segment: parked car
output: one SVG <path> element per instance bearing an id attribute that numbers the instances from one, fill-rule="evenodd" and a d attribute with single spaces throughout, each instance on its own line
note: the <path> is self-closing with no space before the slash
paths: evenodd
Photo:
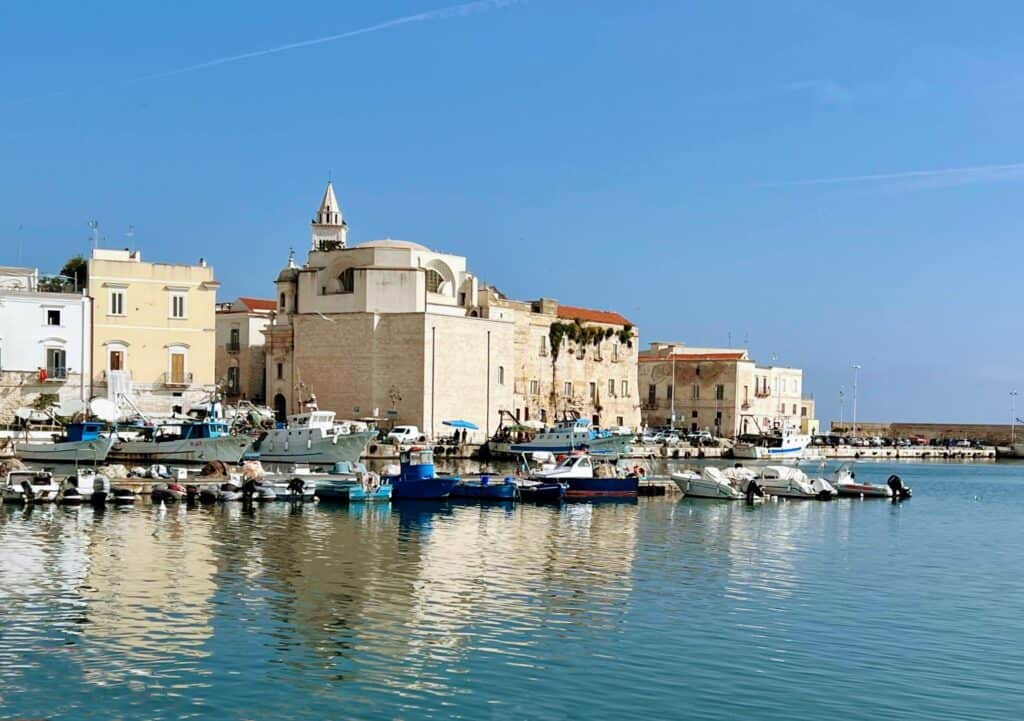
<path id="1" fill-rule="evenodd" d="M 413 425 L 400 425 L 393 428 L 387 435 L 385 441 L 400 444 L 405 444 L 425 441 L 425 437 L 420 431 L 418 427 Z"/>
<path id="2" fill-rule="evenodd" d="M 690 442 L 711 443 L 714 439 L 711 433 L 706 430 L 699 430 L 697 431 L 692 431 L 687 434 L 687 438 Z"/>
<path id="3" fill-rule="evenodd" d="M 607 429 L 611 434 L 615 435 L 626 436 L 630 436 L 635 435 L 633 431 L 627 427 L 623 426 L 613 426 Z"/>

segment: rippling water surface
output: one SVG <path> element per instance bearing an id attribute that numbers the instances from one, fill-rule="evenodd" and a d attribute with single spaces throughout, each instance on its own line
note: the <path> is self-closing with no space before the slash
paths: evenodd
<path id="1" fill-rule="evenodd" d="M 647 498 L 638 502 L 554 507 L 403 504 L 391 507 L 265 506 L 246 511 L 239 504 L 209 508 L 19 509 L 0 506 L 0 717 L 94 719 L 429 719 L 823 719 L 1018 719 L 1024 690 L 1024 466 L 906 465 L 897 468 L 916 493 L 900 506 L 880 501 L 795 502 L 758 505 Z M 861 464 L 857 477 L 882 482 L 894 466 Z"/>

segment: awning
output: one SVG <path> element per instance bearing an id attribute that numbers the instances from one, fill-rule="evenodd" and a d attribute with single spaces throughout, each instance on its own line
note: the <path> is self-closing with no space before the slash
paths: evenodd
<path id="1" fill-rule="evenodd" d="M 475 424 L 465 420 L 456 419 L 454 420 L 445 420 L 441 423 L 444 425 L 456 428 L 460 428 L 473 430 L 477 430 L 480 428 Z"/>

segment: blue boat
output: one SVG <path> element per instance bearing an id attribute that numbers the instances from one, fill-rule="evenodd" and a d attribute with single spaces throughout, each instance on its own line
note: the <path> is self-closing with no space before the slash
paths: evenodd
<path id="1" fill-rule="evenodd" d="M 509 477 L 499 480 L 492 479 L 489 475 L 484 474 L 476 478 L 466 479 L 455 485 L 451 492 L 451 497 L 456 498 L 487 500 L 515 500 L 518 495 L 518 487 L 513 478 Z"/>
<path id="2" fill-rule="evenodd" d="M 554 469 L 536 472 L 531 479 L 550 482 L 561 482 L 567 484 L 565 495 L 567 499 L 610 498 L 634 497 L 638 495 L 639 477 L 634 474 L 621 475 L 612 460 L 601 459 L 585 454 L 575 454 L 567 457 Z M 600 468 L 595 474 L 595 467 Z"/>
<path id="3" fill-rule="evenodd" d="M 401 465 L 400 476 L 382 477 L 383 483 L 390 483 L 392 490 L 392 498 L 396 500 L 409 499 L 423 500 L 448 498 L 453 488 L 462 480 L 457 476 L 439 476 L 435 473 L 432 449 L 411 449 L 402 452 L 400 458 Z"/>

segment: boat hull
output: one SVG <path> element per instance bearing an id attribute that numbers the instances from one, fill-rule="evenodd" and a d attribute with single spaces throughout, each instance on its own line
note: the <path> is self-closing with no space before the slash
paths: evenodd
<path id="1" fill-rule="evenodd" d="M 70 441 L 51 443 L 15 443 L 15 455 L 23 460 L 46 462 L 88 462 L 97 464 L 105 461 L 115 441 L 112 437 L 102 437 L 89 440 L 79 441 Z"/>
<path id="2" fill-rule="evenodd" d="M 690 477 L 674 473 L 671 477 L 685 497 L 694 498 L 732 500 L 739 500 L 744 498 L 744 494 L 734 487 L 723 483 L 718 483 L 699 477 Z"/>
<path id="3" fill-rule="evenodd" d="M 261 441 L 253 441 L 245 451 L 246 458 L 257 458 L 264 463 L 298 463 L 331 465 L 341 462 L 355 463 L 359 460 L 367 444 L 377 436 L 375 432 L 360 432 L 308 440 L 293 444 L 285 443 L 271 436 Z"/>
<path id="4" fill-rule="evenodd" d="M 152 464 L 156 463 L 179 462 L 204 463 L 219 461 L 230 464 L 240 463 L 249 441 L 242 437 L 225 436 L 223 437 L 180 440 L 157 441 L 121 441 L 114 444 L 108 456 L 112 462 Z"/>
<path id="5" fill-rule="evenodd" d="M 462 480 L 457 477 L 435 477 L 433 478 L 421 478 L 404 480 L 400 478 L 394 478 L 391 482 L 393 500 L 422 500 L 443 499 L 448 497 L 455 486 Z"/>
<path id="6" fill-rule="evenodd" d="M 733 456 L 740 459 L 759 460 L 770 460 L 803 459 L 805 452 L 805 446 L 799 445 L 775 448 L 772 448 L 747 444 L 736 444 L 733 450 Z"/>
<path id="7" fill-rule="evenodd" d="M 566 487 L 563 483 L 547 482 L 526 482 L 519 485 L 519 496 L 521 500 L 536 503 L 560 503 L 565 499 Z"/>
<path id="8" fill-rule="evenodd" d="M 612 436 L 604 438 L 596 438 L 580 442 L 558 441 L 515 443 L 492 442 L 489 446 L 489 450 L 493 455 L 516 456 L 526 453 L 545 452 L 557 454 L 570 453 L 574 451 L 587 450 L 592 453 L 599 454 L 624 453 L 628 450 L 630 443 L 630 436 Z"/>
<path id="9" fill-rule="evenodd" d="M 514 483 L 502 481 L 492 482 L 485 484 L 478 480 L 469 480 L 456 484 L 451 491 L 450 497 L 483 500 L 514 500 L 517 496 L 517 487 Z"/>
<path id="10" fill-rule="evenodd" d="M 628 477 L 624 478 L 606 478 L 564 479 L 568 486 L 565 495 L 568 499 L 581 498 L 626 497 L 634 497 L 638 495 L 639 481 L 638 477 Z"/>
<path id="11" fill-rule="evenodd" d="M 350 503 L 373 502 L 389 502 L 392 497 L 392 487 L 388 485 L 384 485 L 372 490 L 368 490 L 359 485 L 349 487 L 346 500 Z"/>
<path id="12" fill-rule="evenodd" d="M 839 497 L 853 497 L 892 498 L 893 494 L 892 489 L 885 485 L 871 484 L 843 483 L 833 484 Z"/>

